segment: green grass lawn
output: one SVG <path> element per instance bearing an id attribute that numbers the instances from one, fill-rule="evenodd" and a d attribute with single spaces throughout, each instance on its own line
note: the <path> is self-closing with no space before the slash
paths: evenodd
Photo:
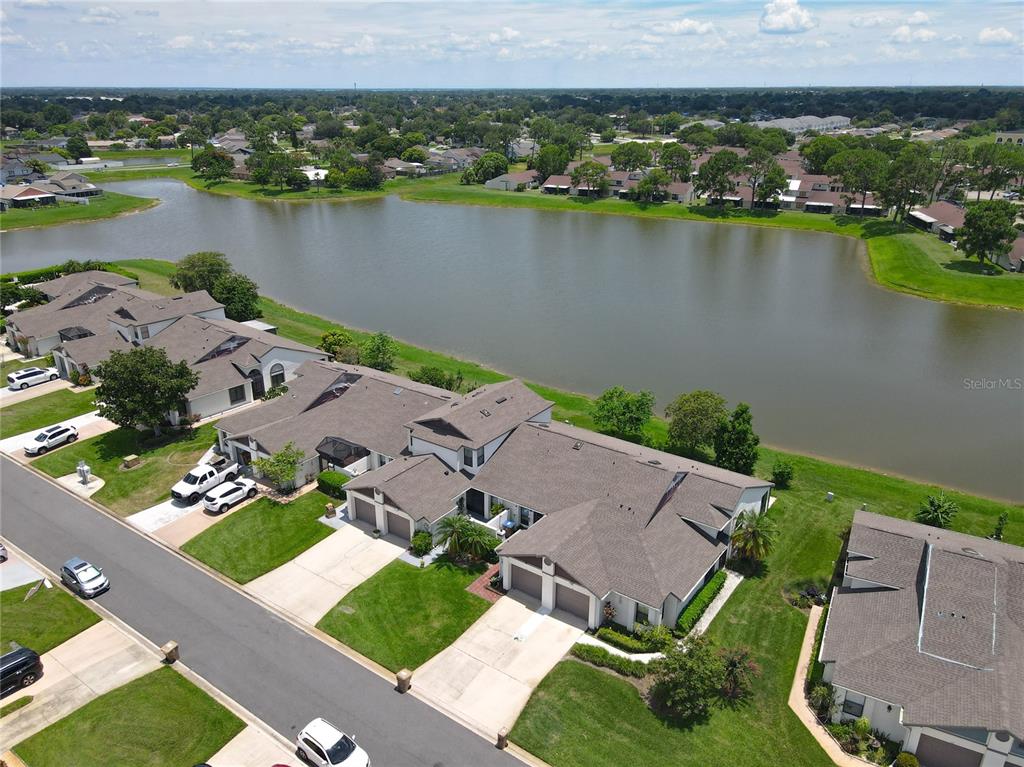
<path id="1" fill-rule="evenodd" d="M 67 389 L 63 389 L 0 408 L 0 437 L 8 437 L 43 428 L 95 410 L 94 397 L 94 390 L 78 392 Z"/>
<path id="2" fill-rule="evenodd" d="M 0 647 L 5 653 L 13 641 L 42 655 L 100 621 L 99 616 L 66 591 L 56 585 L 49 589 L 42 588 L 30 599 L 25 601 L 26 594 L 34 587 L 33 583 L 0 592 L 0 611 L 2 615 L 0 622 Z"/>
<path id="3" fill-rule="evenodd" d="M 89 205 L 63 203 L 32 208 L 15 208 L 0 214 L 0 229 L 6 230 L 57 225 L 75 222 L 84 222 L 114 217 L 125 213 L 144 209 L 158 204 L 159 200 L 142 198 L 106 191 L 102 196 L 91 198 Z"/>
<path id="4" fill-rule="evenodd" d="M 32 702 L 34 696 L 28 695 L 25 696 L 5 705 L 0 706 L 0 718 L 8 715 L 27 705 Z"/>
<path id="5" fill-rule="evenodd" d="M 194 430 L 191 436 L 184 432 L 166 432 L 160 439 L 133 429 L 122 428 L 75 444 L 39 458 L 33 463 L 34 467 L 53 477 L 74 473 L 79 460 L 84 459 L 95 475 L 105 479 L 105 485 L 91 498 L 121 516 L 127 516 L 170 498 L 170 489 L 196 462 L 216 440 L 214 424 L 206 424 Z M 128 470 L 120 469 L 123 457 L 132 454 L 141 456 L 141 466 Z"/>
<path id="6" fill-rule="evenodd" d="M 317 490 L 302 495 L 289 503 L 282 504 L 264 497 L 232 514 L 184 544 L 182 550 L 239 583 L 246 583 L 284 564 L 332 533 L 332 528 L 318 521 L 324 513 L 325 504 L 333 500 Z"/>
<path id="7" fill-rule="evenodd" d="M 829 580 L 841 548 L 841 537 L 862 502 L 873 512 L 910 518 L 922 499 L 936 488 L 863 470 L 837 466 L 820 460 L 790 455 L 796 471 L 792 489 L 775 491 L 778 499 L 770 513 L 779 525 L 779 538 L 762 577 L 745 579 L 712 624 L 708 635 L 720 645 L 744 645 L 752 649 L 763 672 L 750 699 L 741 707 L 717 710 L 708 721 L 685 729 L 665 723 L 651 713 L 633 686 L 618 678 L 572 660 L 563 661 L 537 688 L 512 731 L 512 740 L 556 767 L 620 764 L 619 755 L 629 752 L 638 764 L 721 765 L 827 765 L 831 763 L 788 708 L 787 699 L 808 617 L 790 605 L 781 597 L 785 586 L 803 579 Z M 1024 509 L 953 492 L 961 510 L 952 527 L 976 535 L 990 535 L 1000 510 L 1010 511 L 1005 541 L 1024 544 Z M 757 474 L 767 476 L 779 452 L 762 448 Z M 823 502 L 827 491 L 836 493 L 833 504 Z"/>
<path id="8" fill-rule="evenodd" d="M 148 148 L 144 149 L 111 150 L 95 152 L 94 156 L 107 160 L 120 160 L 138 158 L 151 158 L 156 162 L 178 161 L 187 164 L 191 163 L 191 150 L 187 148 L 171 148 L 159 149 Z"/>
<path id="9" fill-rule="evenodd" d="M 15 752 L 29 767 L 110 767 L 115 764 L 136 767 L 180 767 L 205 762 L 243 729 L 245 723 L 171 668 L 161 668 L 101 696 L 14 747 Z"/>
<path id="10" fill-rule="evenodd" d="M 423 569 L 395 560 L 352 591 L 317 624 L 319 628 L 360 653 L 393 671 L 403 668 L 415 669 L 454 641 L 491 606 L 489 602 L 465 590 L 487 567 L 483 565 L 467 569 L 442 559 Z"/>

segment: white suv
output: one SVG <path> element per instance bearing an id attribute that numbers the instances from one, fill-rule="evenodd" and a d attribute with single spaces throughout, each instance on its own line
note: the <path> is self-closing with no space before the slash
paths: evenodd
<path id="1" fill-rule="evenodd" d="M 58 372 L 55 368 L 46 368 L 31 367 L 13 372 L 7 376 L 9 388 L 13 390 L 24 389 L 39 384 L 55 380 L 59 377 Z"/>
<path id="2" fill-rule="evenodd" d="M 253 498 L 258 494 L 255 481 L 245 478 L 233 480 L 222 483 L 208 492 L 203 499 L 204 507 L 211 512 L 224 512 L 231 506 L 245 498 Z"/>
<path id="3" fill-rule="evenodd" d="M 69 425 L 55 425 L 43 430 L 30 442 L 23 448 L 28 455 L 42 455 L 49 450 L 67 443 L 72 443 L 78 439 L 78 433 L 76 427 Z"/>
<path id="4" fill-rule="evenodd" d="M 354 739 L 344 733 L 335 726 L 322 718 L 317 718 L 304 727 L 297 737 L 297 753 L 304 762 L 319 767 L 333 767 L 340 764 L 346 767 L 370 767 L 370 761 L 367 753 L 355 743 Z"/>

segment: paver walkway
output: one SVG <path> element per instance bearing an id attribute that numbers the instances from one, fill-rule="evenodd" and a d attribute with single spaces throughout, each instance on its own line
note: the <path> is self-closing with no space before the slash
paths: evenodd
<path id="1" fill-rule="evenodd" d="M 75 426 L 79 433 L 79 440 L 87 439 L 117 429 L 117 425 L 99 415 L 97 410 L 56 423 Z M 17 460 L 26 462 L 38 456 L 26 456 L 24 449 L 44 427 L 0 440 L 0 451 L 7 453 Z M 0 412 L 0 419 L 2 419 L 2 412 Z M 62 449 L 64 445 L 60 447 L 54 449 Z"/>
<path id="2" fill-rule="evenodd" d="M 585 626 L 582 620 L 558 611 L 553 614 L 538 609 L 538 603 L 505 596 L 500 599 L 450 646 L 415 670 L 412 689 L 493 737 L 503 726 L 511 728 L 535 687 L 564 656 L 583 632 Z"/>
<path id="3" fill-rule="evenodd" d="M 270 767 L 270 765 L 301 765 L 300 761 L 295 754 L 295 748 L 286 748 L 284 744 L 255 725 L 248 725 L 207 762 L 212 767 Z"/>
<path id="4" fill-rule="evenodd" d="M 157 657 L 109 622 L 101 621 L 43 655 L 44 674 L 36 683 L 13 694 L 3 702 L 8 703 L 29 695 L 34 699 L 28 705 L 4 717 L 0 740 L 0 752 L 59 720 L 91 700 L 159 667 L 160 663 Z"/>
<path id="5" fill-rule="evenodd" d="M 864 767 L 870 763 L 845 752 L 820 723 L 807 702 L 804 693 L 807 675 L 809 670 L 816 632 L 823 608 L 819 605 L 811 608 L 807 627 L 802 643 L 796 671 L 788 699 L 789 706 L 834 763 L 840 767 Z"/>
<path id="6" fill-rule="evenodd" d="M 347 524 L 310 548 L 291 561 L 252 581 L 243 588 L 308 623 L 314 625 L 338 602 L 353 589 L 399 556 L 405 547 L 385 538 L 374 538 L 355 525 Z"/>

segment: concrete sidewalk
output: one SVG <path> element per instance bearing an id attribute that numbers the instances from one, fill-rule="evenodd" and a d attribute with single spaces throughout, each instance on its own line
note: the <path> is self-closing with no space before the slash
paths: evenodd
<path id="1" fill-rule="evenodd" d="M 314 625 L 336 604 L 353 589 L 402 554 L 404 547 L 384 538 L 375 539 L 355 525 L 347 524 L 342 527 L 289 562 L 245 585 L 245 590 L 310 624 Z"/>
<path id="2" fill-rule="evenodd" d="M 84 440 L 117 429 L 117 425 L 99 415 L 97 410 L 53 424 L 71 425 L 75 427 L 79 432 L 78 440 Z M 24 447 L 33 441 L 44 426 L 24 433 L 0 440 L 0 450 L 21 462 L 28 462 L 40 456 L 29 456 L 24 453 Z M 59 450 L 66 446 L 66 443 L 53 450 Z M 0 420 L 4 416 L 0 410 Z"/>
<path id="3" fill-rule="evenodd" d="M 436 702 L 476 728 L 493 736 L 503 727 L 512 727 L 536 686 L 565 655 L 582 634 L 585 626 L 581 620 L 558 611 L 553 615 L 536 608 L 540 605 L 504 596 L 451 645 L 415 671 L 413 681 L 413 690 L 426 699 Z"/>
<path id="4" fill-rule="evenodd" d="M 280 742 L 259 728 L 248 723 L 245 728 L 212 757 L 207 762 L 212 767 L 270 767 L 270 765 L 302 765 L 295 753 L 295 749 L 288 749 Z"/>
<path id="5" fill-rule="evenodd" d="M 1 752 L 62 718 L 97 697 L 160 667 L 158 658 L 108 621 L 101 621 L 42 656 L 44 671 L 42 677 L 34 684 L 11 695 L 5 704 L 30 695 L 33 700 L 28 705 L 4 717 L 0 742 Z"/>

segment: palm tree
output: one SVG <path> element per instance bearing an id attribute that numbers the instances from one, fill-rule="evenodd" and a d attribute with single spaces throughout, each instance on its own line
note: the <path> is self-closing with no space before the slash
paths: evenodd
<path id="1" fill-rule="evenodd" d="M 741 514 L 738 519 L 731 539 L 734 550 L 740 557 L 751 560 L 759 561 L 764 559 L 772 552 L 777 534 L 777 529 L 774 523 L 766 514 L 755 511 L 748 511 Z"/>
<path id="2" fill-rule="evenodd" d="M 951 499 L 947 498 L 941 493 L 938 497 L 929 495 L 915 515 L 915 520 L 920 523 L 941 528 L 947 528 L 959 510 L 958 504 Z"/>
<path id="3" fill-rule="evenodd" d="M 453 558 L 464 557 L 472 559 L 482 559 L 499 544 L 498 538 L 488 529 L 483 526 L 472 521 L 465 515 L 455 514 L 444 518 L 439 522 L 437 530 L 438 540 L 441 545 L 446 545 L 448 554 Z"/>

